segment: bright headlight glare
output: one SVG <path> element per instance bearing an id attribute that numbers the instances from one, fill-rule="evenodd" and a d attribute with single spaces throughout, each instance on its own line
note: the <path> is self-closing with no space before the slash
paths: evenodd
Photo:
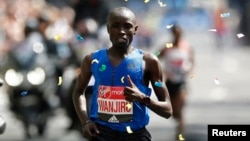
<path id="1" fill-rule="evenodd" d="M 39 85 L 43 83 L 45 79 L 45 72 L 42 68 L 38 67 L 40 68 L 36 68 L 28 73 L 27 76 L 28 81 L 32 84 L 35 85 Z"/>
<path id="2" fill-rule="evenodd" d="M 13 69 L 10 69 L 6 71 L 5 75 L 5 79 L 6 83 L 10 86 L 19 86 L 23 81 L 23 76 L 22 74 L 17 72 Z"/>

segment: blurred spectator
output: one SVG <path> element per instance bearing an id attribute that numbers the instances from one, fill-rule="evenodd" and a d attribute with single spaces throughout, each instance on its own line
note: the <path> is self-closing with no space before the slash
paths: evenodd
<path id="1" fill-rule="evenodd" d="M 223 49 L 223 43 L 225 42 L 224 38 L 225 40 L 225 34 L 226 34 L 228 29 L 227 28 L 226 21 L 224 20 L 230 16 L 227 16 L 231 13 L 226 12 L 226 9 L 222 7 L 218 7 L 218 8 L 214 10 L 213 17 L 213 21 L 214 27 L 216 30 L 215 34 L 216 34 L 215 38 L 216 48 L 221 49 Z"/>
<path id="2" fill-rule="evenodd" d="M 75 0 L 73 4 L 73 9 L 74 9 L 76 14 L 74 22 L 74 28 L 77 24 L 77 23 L 83 19 L 89 18 L 93 18 L 99 25 L 102 25 L 106 23 L 106 18 L 109 11 L 108 3 L 103 0 Z"/>

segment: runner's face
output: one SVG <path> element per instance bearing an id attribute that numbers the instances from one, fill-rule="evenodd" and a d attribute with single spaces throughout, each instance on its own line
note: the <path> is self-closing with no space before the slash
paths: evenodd
<path id="1" fill-rule="evenodd" d="M 115 15 L 114 15 L 110 18 L 108 26 L 108 30 L 110 37 L 111 43 L 112 41 L 113 46 L 124 47 L 128 47 L 131 43 L 136 32 L 137 28 L 136 24 L 135 26 L 135 21 L 132 17 L 131 19 L 129 15 L 123 12 L 122 13 Z"/>

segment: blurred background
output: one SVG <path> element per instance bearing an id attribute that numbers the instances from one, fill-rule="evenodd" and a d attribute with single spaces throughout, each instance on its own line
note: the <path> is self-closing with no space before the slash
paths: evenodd
<path id="1" fill-rule="evenodd" d="M 81 134 L 78 120 L 74 112 L 71 98 L 72 90 L 81 60 L 88 53 L 110 45 L 109 39 L 106 29 L 106 20 L 109 10 L 119 6 L 126 6 L 132 9 L 136 14 L 139 28 L 134 40 L 134 46 L 152 53 L 157 53 L 159 49 L 171 39 L 170 29 L 173 24 L 178 24 L 184 29 L 184 37 L 193 46 L 195 53 L 195 67 L 194 72 L 188 81 L 189 94 L 185 111 L 186 129 L 184 134 L 187 141 L 207 141 L 207 124 L 250 124 L 250 90 L 249 86 L 250 82 L 250 54 L 250 1 L 246 0 L 147 0 L 0 0 L 0 81 L 1 85 L 0 92 L 0 115 L 6 123 L 6 129 L 0 136 L 0 141 L 85 141 Z M 151 112 L 151 121 L 148 128 L 152 135 L 154 141 L 174 141 L 175 123 L 174 119 L 165 120 Z"/>

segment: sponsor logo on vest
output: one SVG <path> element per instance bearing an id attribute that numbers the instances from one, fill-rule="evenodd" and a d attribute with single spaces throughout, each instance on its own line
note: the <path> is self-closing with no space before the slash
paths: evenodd
<path id="1" fill-rule="evenodd" d="M 123 122 L 128 121 L 132 118 L 133 112 L 133 106 L 131 107 L 125 106 L 130 103 L 129 102 L 125 100 L 124 91 L 124 87 L 122 86 L 105 86 L 101 85 L 103 86 L 99 86 L 98 95 L 98 111 L 100 118 L 104 119 L 109 122 Z M 108 116 L 112 118 L 105 118 L 105 116 Z M 105 115 L 104 117 L 102 116 Z"/>
<path id="2" fill-rule="evenodd" d="M 119 121 L 114 114 L 113 116 L 109 118 L 108 122 L 115 123 L 119 123 Z"/>
<path id="3" fill-rule="evenodd" d="M 100 86 L 99 85 L 98 93 L 98 97 L 105 98 L 109 98 L 110 96 L 110 91 L 111 91 L 110 87 Z"/>

